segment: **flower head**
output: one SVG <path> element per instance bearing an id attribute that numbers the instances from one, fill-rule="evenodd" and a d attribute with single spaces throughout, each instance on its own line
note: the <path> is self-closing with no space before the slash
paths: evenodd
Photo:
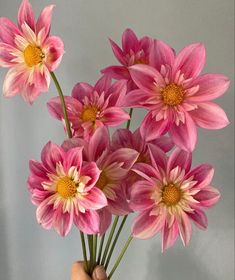
<path id="1" fill-rule="evenodd" d="M 143 107 L 150 110 L 143 122 L 140 129 L 142 136 L 148 141 L 156 138 L 168 132 L 171 138 L 176 145 L 185 150 L 190 151 L 194 150 L 197 139 L 197 126 L 209 129 L 219 129 L 225 127 L 229 122 L 225 113 L 219 106 L 211 101 L 216 98 L 224 94 L 229 85 L 229 81 L 227 77 L 217 74 L 207 74 L 199 75 L 205 64 L 205 50 L 203 44 L 194 44 L 187 46 L 176 56 L 172 48 L 163 42 L 155 39 L 150 54 L 150 66 L 144 65 L 135 65 L 129 68 L 130 73 L 133 80 L 139 88 L 129 93 L 126 97 L 126 106 L 135 107 Z"/>
<path id="2" fill-rule="evenodd" d="M 152 41 L 149 37 L 145 37 L 138 39 L 135 33 L 131 29 L 127 29 L 123 32 L 122 39 L 122 49 L 112 40 L 110 39 L 111 46 L 114 54 L 119 62 L 120 62 L 122 66 L 111 66 L 106 68 L 101 71 L 103 73 L 108 74 L 115 79 L 119 80 L 120 79 L 128 79 L 128 89 L 132 89 L 137 88 L 133 81 L 128 70 L 130 66 L 137 64 L 149 64 L 149 53 Z"/>
<path id="3" fill-rule="evenodd" d="M 112 86 L 110 77 L 105 75 L 96 83 L 94 87 L 85 83 L 78 83 L 74 88 L 72 92 L 72 97 L 65 97 L 65 100 L 69 119 L 73 131 L 73 135 L 77 137 L 84 137 L 87 141 L 97 128 L 104 126 L 117 126 L 130 118 L 128 114 L 121 108 L 126 92 L 126 81 L 122 80 L 115 82 Z M 48 109 L 52 116 L 60 120 L 64 117 L 59 98 L 53 98 L 48 103 Z"/>
<path id="4" fill-rule="evenodd" d="M 48 91 L 50 80 L 50 72 L 55 70 L 58 66 L 62 58 L 64 51 L 64 45 L 60 38 L 53 36 L 49 36 L 51 24 L 52 13 L 54 6 L 52 5 L 45 7 L 38 18 L 37 23 L 35 20 L 34 13 L 31 5 L 28 0 L 23 0 L 19 9 L 18 16 L 18 26 L 17 26 L 7 18 L 1 17 L 0 20 L 0 66 L 10 68 L 6 76 L 3 87 L 3 92 L 6 97 L 10 97 L 21 94 L 25 101 L 32 103 L 38 96 L 42 92 Z"/>
<path id="5" fill-rule="evenodd" d="M 203 164 L 196 167 L 191 170 L 191 163 L 192 159 L 191 154 L 177 148 L 168 159 L 164 153 L 159 153 L 157 157 L 152 156 L 152 166 L 147 164 L 141 163 L 135 165 L 134 171 L 143 178 L 132 186 L 130 207 L 134 210 L 140 212 L 135 220 L 132 229 L 132 233 L 134 237 L 144 239 L 150 238 L 159 232 L 162 232 L 162 251 L 174 245 L 177 238 L 180 235 L 184 245 L 188 244 L 190 240 L 192 232 L 191 220 L 195 225 L 201 229 L 206 229 L 207 225 L 207 218 L 204 212 L 204 209 L 212 207 L 218 200 L 220 196 L 219 191 L 210 185 L 215 170 L 209 164 Z"/>
<path id="6" fill-rule="evenodd" d="M 71 149 L 67 152 L 61 147 L 49 142 L 42 151 L 41 158 L 41 162 L 31 160 L 29 165 L 30 167 L 30 174 L 28 180 L 28 184 L 32 197 L 32 202 L 38 206 L 36 215 L 39 223 L 46 229 L 54 228 L 59 234 L 63 236 L 67 235 L 70 230 L 73 223 L 83 232 L 89 234 L 98 233 L 100 220 L 96 210 L 107 206 L 107 199 L 101 190 L 95 187 L 100 174 L 100 170 L 94 162 L 83 164 L 82 151 L 83 147 L 78 147 Z"/>

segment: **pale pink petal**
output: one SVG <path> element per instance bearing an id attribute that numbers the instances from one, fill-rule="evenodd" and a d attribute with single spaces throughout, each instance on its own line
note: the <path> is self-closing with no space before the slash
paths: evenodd
<path id="1" fill-rule="evenodd" d="M 170 131 L 169 129 L 169 134 L 173 142 L 180 148 L 189 152 L 191 152 L 194 150 L 197 140 L 197 130 L 194 122 L 190 116 L 185 112 L 185 123 L 179 122 L 181 123 L 177 126 L 176 124 L 172 124 Z"/>
<path id="2" fill-rule="evenodd" d="M 84 207 L 85 209 L 96 210 L 100 209 L 108 205 L 106 197 L 102 191 L 98 188 L 97 187 L 93 187 L 86 195 L 81 198 L 79 198 L 78 204 Z"/>
<path id="3" fill-rule="evenodd" d="M 116 192 L 116 199 L 114 200 L 108 200 L 108 208 L 110 212 L 114 215 L 123 216 L 128 214 L 131 213 L 131 208 L 130 210 L 129 204 L 123 194 L 119 194 L 122 192 L 119 190 L 117 191 Z"/>
<path id="4" fill-rule="evenodd" d="M 213 206 L 217 203 L 220 198 L 220 192 L 215 188 L 211 186 L 208 186 L 204 188 L 194 196 L 195 199 L 200 202 L 200 206 L 207 208 L 209 208 Z"/>
<path id="5" fill-rule="evenodd" d="M 37 21 L 36 26 L 36 31 L 38 34 L 40 30 L 44 28 L 44 33 L 46 38 L 47 37 L 50 31 L 51 25 L 51 21 L 53 10 L 55 6 L 53 5 L 48 5 L 50 6 L 46 6 L 42 11 Z"/>
<path id="6" fill-rule="evenodd" d="M 199 90 L 193 95 L 189 97 L 187 97 L 187 100 L 191 102 L 204 102 L 213 100 L 223 95 L 228 88 L 230 83 L 230 80 L 226 76 L 219 74 L 205 74 L 196 78 L 193 82 L 192 87 L 195 86 L 199 85 Z"/>
<path id="7" fill-rule="evenodd" d="M 173 246 L 176 241 L 179 234 L 178 224 L 176 220 L 175 220 L 172 226 L 169 229 L 169 226 L 166 222 L 165 225 L 162 231 L 162 252 L 163 252 L 169 248 Z"/>
<path id="8" fill-rule="evenodd" d="M 64 169 L 67 171 L 73 166 L 77 167 L 77 170 L 80 171 L 82 164 L 82 157 L 83 147 L 74 147 L 76 148 L 71 148 L 66 154 L 65 158 L 63 162 Z"/>
<path id="9" fill-rule="evenodd" d="M 202 103 L 198 104 L 198 108 L 196 110 L 190 111 L 190 115 L 193 119 L 195 121 L 196 125 L 203 128 L 212 129 L 220 129 L 226 127 L 229 123 L 229 121 L 226 115 L 226 114 L 222 108 L 216 104 L 211 102 L 204 102 L 206 103 Z"/>
<path id="10" fill-rule="evenodd" d="M 92 94 L 93 90 L 93 87 L 90 85 L 86 83 L 77 83 L 74 87 L 72 91 L 72 97 L 75 98 L 81 102 L 83 102 L 83 101 L 86 96 L 88 97 Z"/>
<path id="11" fill-rule="evenodd" d="M 100 94 L 107 91 L 110 88 L 112 79 L 111 78 L 109 75 L 103 75 L 96 83 L 94 87 L 94 91 L 96 91 Z"/>
<path id="12" fill-rule="evenodd" d="M 87 176 L 91 178 L 88 182 L 85 187 L 85 191 L 90 191 L 95 185 L 99 177 L 101 172 L 97 166 L 95 162 L 90 162 L 86 164 L 81 168 L 80 176 Z"/>
<path id="13" fill-rule="evenodd" d="M 197 227 L 203 230 L 205 230 L 207 228 L 208 224 L 208 222 L 206 214 L 202 211 L 198 209 L 193 209 L 195 210 L 191 213 L 188 213 L 188 215 L 193 221 Z"/>
<path id="14" fill-rule="evenodd" d="M 36 215 L 38 223 L 42 225 L 42 227 L 46 229 L 50 229 L 52 227 L 53 221 L 53 217 L 54 213 L 53 204 L 50 204 L 48 203 L 51 198 L 52 197 L 49 197 L 43 201 L 38 207 L 36 211 Z"/>
<path id="15" fill-rule="evenodd" d="M 101 70 L 101 73 L 104 74 L 110 75 L 111 77 L 118 80 L 121 79 L 130 79 L 130 75 L 127 67 L 121 66 L 110 66 L 108 67 L 107 67 Z"/>
<path id="16" fill-rule="evenodd" d="M 99 234 L 102 235 L 106 232 L 111 224 L 112 220 L 112 215 L 110 211 L 109 211 L 107 207 L 104 208 L 98 211 L 100 219 L 100 223 Z"/>
<path id="17" fill-rule="evenodd" d="M 42 68 L 44 69 L 35 69 L 33 75 L 32 82 L 39 92 L 47 92 L 49 88 L 50 84 L 50 74 L 47 68 L 45 67 Z M 36 98 L 33 99 L 33 100 L 34 101 Z"/>
<path id="18" fill-rule="evenodd" d="M 138 51 L 139 46 L 139 42 L 137 37 L 134 32 L 130 29 L 128 28 L 123 32 L 122 39 L 122 47 L 125 53 L 129 53 L 131 50 L 135 52 Z"/>
<path id="19" fill-rule="evenodd" d="M 150 62 L 150 66 L 152 66 L 158 70 L 159 71 L 161 70 L 161 66 L 164 65 L 172 66 L 175 58 L 175 56 L 174 52 L 171 47 L 164 42 L 159 40 L 154 40 L 152 47 L 150 51 L 150 59 L 149 57 Z"/>
<path id="20" fill-rule="evenodd" d="M 182 241 L 185 247 L 186 246 L 188 245 L 191 238 L 192 232 L 192 226 L 190 222 L 190 220 L 187 214 L 182 211 L 180 214 L 180 218 L 179 216 L 178 221 L 179 230 Z"/>
<path id="21" fill-rule="evenodd" d="M 151 183 L 153 183 L 153 179 L 158 178 L 160 178 L 159 171 L 157 169 L 150 165 L 145 163 L 136 163 L 133 168 L 132 170 L 139 175 L 150 182 Z"/>
<path id="22" fill-rule="evenodd" d="M 86 210 L 86 212 L 84 213 L 79 212 L 79 214 L 78 215 L 74 215 L 74 222 L 75 224 L 78 228 L 80 230 L 84 233 L 87 234 L 95 234 L 99 233 L 99 229 L 100 219 L 98 214 L 97 211 L 91 210 Z"/>
<path id="23" fill-rule="evenodd" d="M 169 158 L 168 163 L 168 170 L 169 172 L 173 169 L 178 166 L 179 167 L 184 170 L 185 170 L 186 173 L 190 170 L 192 162 L 192 153 L 187 152 L 178 148 L 176 148 L 172 153 Z"/>
<path id="24" fill-rule="evenodd" d="M 43 190 L 38 188 L 34 188 L 32 192 L 32 195 L 31 200 L 34 205 L 39 205 L 50 196 L 52 195 L 52 193 L 48 191 Z M 30 192 L 32 190 L 31 188 Z"/>
<path id="25" fill-rule="evenodd" d="M 11 67 L 15 65 L 17 63 L 12 60 L 17 57 L 11 54 L 17 50 L 12 46 L 1 42 L 0 43 L 0 67 Z"/>
<path id="26" fill-rule="evenodd" d="M 49 36 L 45 41 L 43 45 L 43 50 L 45 51 L 46 55 L 46 65 L 51 73 L 52 72 L 59 66 L 59 65 L 62 59 L 62 57 L 64 53 L 64 44 L 62 40 L 58 37 L 54 36 Z"/>
<path id="27" fill-rule="evenodd" d="M 197 184 L 197 188 L 202 188 L 209 185 L 211 182 L 213 178 L 214 174 L 214 170 L 213 166 L 212 166 L 208 164 L 201 164 L 190 171 L 187 175 L 188 179 L 189 178 L 192 176 L 193 176 L 193 180 L 198 182 Z"/>
<path id="28" fill-rule="evenodd" d="M 162 228 L 164 226 L 165 218 L 164 214 L 157 216 L 151 215 L 150 217 L 150 212 L 149 210 L 141 213 L 135 218 L 132 227 L 132 235 L 136 238 L 143 239 L 147 239 L 152 237 L 158 233 Z"/>
<path id="29" fill-rule="evenodd" d="M 20 34 L 21 33 L 16 25 L 12 21 L 7 18 L 3 17 L 1 17 L 0 20 L 0 27 L 1 25 L 0 32 L 0 42 L 2 42 L 12 46 L 16 46 L 15 41 L 15 36 Z"/>
<path id="30" fill-rule="evenodd" d="M 18 23 L 20 28 L 25 22 L 32 30 L 35 30 L 35 24 L 34 13 L 32 7 L 32 6 L 28 0 L 23 0 L 20 6 L 18 13 Z"/>
<path id="31" fill-rule="evenodd" d="M 185 79 L 192 78 L 198 76 L 199 74 L 202 70 L 205 64 L 206 54 L 205 48 L 203 44 L 199 43 L 195 43 L 197 44 L 192 44 L 187 46 L 180 51 L 176 58 L 173 70 L 175 74 L 179 69 L 184 75 Z"/>
<path id="32" fill-rule="evenodd" d="M 127 64 L 126 61 L 125 56 L 123 52 L 120 48 L 113 40 L 109 39 L 113 52 L 115 56 L 121 64 L 125 65 Z"/>
<path id="33" fill-rule="evenodd" d="M 105 125 L 112 126 L 116 126 L 124 122 L 125 121 L 130 119 L 130 118 L 129 114 L 125 112 L 125 111 L 120 108 L 116 107 L 110 107 L 106 109 L 105 109 L 102 116 L 102 121 Z"/>
<path id="34" fill-rule="evenodd" d="M 64 213 L 62 211 L 62 207 L 58 207 L 54 212 L 53 219 L 53 226 L 57 232 L 59 234 L 64 237 L 65 236 L 68 234 L 71 229 L 73 221 L 74 214 L 72 210 L 69 214 L 68 212 Z"/>

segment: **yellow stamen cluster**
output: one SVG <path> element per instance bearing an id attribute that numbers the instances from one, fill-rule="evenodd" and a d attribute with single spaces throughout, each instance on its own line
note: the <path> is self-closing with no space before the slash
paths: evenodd
<path id="1" fill-rule="evenodd" d="M 93 106 L 88 106 L 90 107 L 86 107 L 82 113 L 81 117 L 83 121 L 92 121 L 92 122 L 96 121 L 98 110 L 98 108 Z"/>
<path id="2" fill-rule="evenodd" d="M 163 188 L 162 195 L 162 201 L 168 206 L 173 206 L 177 204 L 181 199 L 181 191 L 179 187 L 173 184 L 168 184 Z"/>
<path id="3" fill-rule="evenodd" d="M 25 48 L 24 53 L 24 59 L 26 64 L 30 67 L 32 67 L 39 64 L 40 63 L 42 63 L 43 59 L 45 56 L 40 47 L 32 45 L 29 45 Z"/>
<path id="4" fill-rule="evenodd" d="M 66 199 L 70 198 L 75 197 L 75 196 L 77 192 L 77 187 L 75 183 L 72 179 L 67 176 L 61 178 L 58 182 L 56 186 L 57 190 L 57 191 L 62 197 Z"/>
<path id="5" fill-rule="evenodd" d="M 164 103 L 165 104 L 169 106 L 174 106 L 178 105 L 182 103 L 184 99 L 184 89 L 180 86 L 173 83 L 172 83 L 170 84 L 169 84 L 163 88 L 161 90 L 162 99 Z"/>

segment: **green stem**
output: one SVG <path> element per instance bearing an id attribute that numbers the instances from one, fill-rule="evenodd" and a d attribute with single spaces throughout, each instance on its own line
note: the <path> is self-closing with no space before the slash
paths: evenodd
<path id="1" fill-rule="evenodd" d="M 89 251 L 90 259 L 88 272 L 91 276 L 93 265 L 93 236 L 91 235 L 87 235 L 88 242 L 89 246 Z"/>
<path id="2" fill-rule="evenodd" d="M 85 270 L 88 271 L 88 263 L 87 259 L 86 246 L 84 235 L 84 233 L 80 231 L 81 240 L 83 252 L 83 256 L 85 263 Z"/>
<path id="3" fill-rule="evenodd" d="M 107 271 L 108 266 L 112 256 L 114 250 L 118 240 L 121 232 L 126 222 L 128 215 L 124 216 L 120 226 L 117 232 L 114 240 L 110 250 L 106 261 L 105 268 Z"/>
<path id="4" fill-rule="evenodd" d="M 130 119 L 128 120 L 126 128 L 129 130 L 131 122 L 131 120 L 133 112 L 133 108 L 130 108 L 129 115 L 130 115 Z"/>
<path id="5" fill-rule="evenodd" d="M 130 244 L 133 239 L 133 238 L 131 235 L 126 242 L 123 249 L 122 250 L 117 260 L 114 265 L 114 266 L 111 271 L 109 275 L 108 274 L 108 279 L 110 280 L 116 270 L 120 263 L 122 259 Z"/>
<path id="6" fill-rule="evenodd" d="M 93 262 L 92 272 L 93 270 L 94 269 L 96 265 L 96 261 L 97 249 L 97 234 L 95 235 L 93 235 L 93 259 L 92 264 Z"/>
<path id="7" fill-rule="evenodd" d="M 111 229 L 108 240 L 106 244 L 105 250 L 103 256 L 101 263 L 101 265 L 104 265 L 109 249 L 110 245 L 111 244 L 114 233 L 119 219 L 119 216 L 116 216 Z"/>
<path id="8" fill-rule="evenodd" d="M 72 138 L 72 133 L 70 123 L 68 117 L 66 106 L 64 98 L 63 92 L 59 83 L 54 73 L 55 72 L 52 72 L 50 73 L 53 80 L 57 89 L 61 102 L 63 112 L 64 116 L 65 123 L 66 125 L 67 133 L 69 138 Z"/>
<path id="9" fill-rule="evenodd" d="M 99 250 L 97 264 L 100 264 L 102 253 L 104 242 L 105 238 L 105 234 L 102 235 L 104 236 L 102 236 L 100 241 Z"/>

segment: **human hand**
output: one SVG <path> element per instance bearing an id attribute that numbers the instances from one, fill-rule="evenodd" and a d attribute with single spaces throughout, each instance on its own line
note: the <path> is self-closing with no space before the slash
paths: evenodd
<path id="1" fill-rule="evenodd" d="M 90 277 L 85 271 L 83 262 L 76 262 L 72 265 L 71 274 L 71 280 L 108 280 L 106 273 L 103 267 L 102 266 L 98 266 L 95 268 L 91 279 Z"/>

